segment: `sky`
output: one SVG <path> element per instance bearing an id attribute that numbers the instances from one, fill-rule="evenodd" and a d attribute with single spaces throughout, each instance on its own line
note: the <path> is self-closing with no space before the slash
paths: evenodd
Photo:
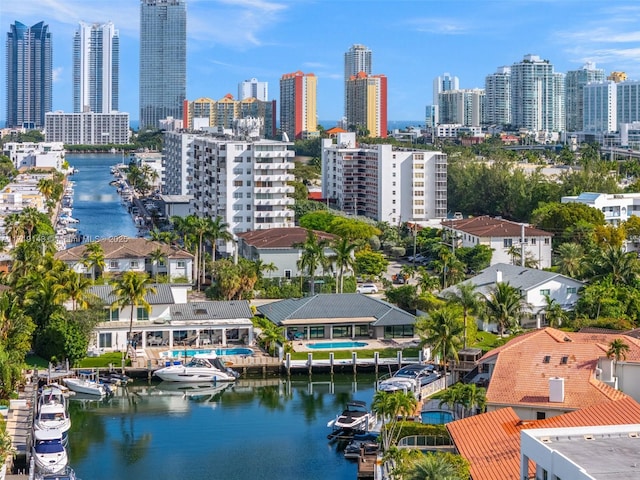
<path id="1" fill-rule="evenodd" d="M 459 78 L 460 88 L 484 88 L 484 78 L 501 66 L 519 62 L 527 54 L 537 55 L 552 62 L 557 73 L 578 69 L 587 61 L 593 61 L 608 74 L 612 71 L 624 71 L 632 81 L 640 78 L 640 2 L 635 0 L 401 0 L 187 0 L 187 97 L 192 100 L 203 96 L 218 100 L 228 93 L 237 96 L 237 83 L 252 78 L 269 82 L 269 98 L 279 100 L 279 80 L 282 75 L 300 70 L 318 76 L 318 118 L 322 121 L 337 121 L 343 114 L 344 53 L 355 43 L 363 44 L 372 50 L 373 73 L 388 76 L 388 119 L 397 121 L 406 120 L 423 121 L 425 106 L 431 104 L 433 79 L 446 72 Z M 1 0 L 0 5 L 0 23 L 5 41 L 10 25 L 17 20 L 30 26 L 42 20 L 49 25 L 53 43 L 53 109 L 72 112 L 72 37 L 80 21 L 93 22 L 113 21 L 120 34 L 120 111 L 130 112 L 131 121 L 139 118 L 139 0 Z M 0 118 L 6 115 L 6 57 L 0 54 L 1 83 Z"/>

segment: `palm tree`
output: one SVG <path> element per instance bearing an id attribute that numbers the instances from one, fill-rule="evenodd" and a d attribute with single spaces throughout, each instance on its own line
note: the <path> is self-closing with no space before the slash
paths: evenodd
<path id="1" fill-rule="evenodd" d="M 31 238 L 33 232 L 41 220 L 40 214 L 36 208 L 32 207 L 25 207 L 19 215 L 21 225 L 22 225 L 26 233 L 28 238 Z"/>
<path id="2" fill-rule="evenodd" d="M 467 321 L 469 314 L 474 314 L 478 313 L 483 304 L 481 300 L 481 294 L 476 291 L 476 285 L 469 283 L 462 283 L 457 286 L 455 291 L 449 292 L 446 295 L 446 299 L 451 303 L 456 304 L 462 307 L 463 313 L 464 332 L 463 339 L 463 349 L 467 349 Z"/>
<path id="3" fill-rule="evenodd" d="M 613 358 L 617 364 L 618 361 L 626 359 L 627 354 L 630 350 L 630 346 L 620 339 L 615 339 L 609 344 L 609 348 L 606 353 L 607 358 Z"/>
<path id="4" fill-rule="evenodd" d="M 19 239 L 23 237 L 24 233 L 23 227 L 22 227 L 19 215 L 15 213 L 7 215 L 4 220 L 5 230 L 8 237 L 11 243 L 12 247 L 15 247 Z"/>
<path id="5" fill-rule="evenodd" d="M 161 261 L 165 260 L 166 255 L 162 248 L 159 246 L 151 252 L 150 251 L 149 257 L 152 262 L 154 273 L 154 281 L 157 285 L 158 281 L 158 266 Z"/>
<path id="6" fill-rule="evenodd" d="M 524 296 L 519 290 L 505 282 L 498 282 L 489 296 L 485 301 L 485 307 L 488 317 L 493 320 L 498 324 L 500 331 L 500 335 L 502 338 L 506 329 L 516 324 L 519 316 L 525 306 Z"/>
<path id="7" fill-rule="evenodd" d="M 550 295 L 545 295 L 545 316 L 547 320 L 550 327 L 557 327 L 561 326 L 564 320 L 566 320 L 567 316 L 561 305 L 556 300 L 551 298 Z"/>
<path id="8" fill-rule="evenodd" d="M 609 276 L 615 284 L 619 284 L 634 285 L 638 279 L 640 271 L 640 265 L 636 252 L 626 252 L 621 248 L 608 246 L 603 249 L 596 252 L 592 259 L 592 280 L 600 280 Z"/>
<path id="9" fill-rule="evenodd" d="M 318 268 L 327 266 L 327 258 L 325 254 L 325 249 L 328 245 L 328 241 L 324 239 L 319 240 L 314 230 L 308 229 L 306 239 L 303 243 L 293 244 L 294 248 L 299 248 L 302 250 L 301 255 L 297 263 L 298 268 L 302 271 L 306 271 L 311 278 L 310 293 L 313 297 L 315 293 L 315 274 Z"/>
<path id="10" fill-rule="evenodd" d="M 427 268 L 423 266 L 417 267 L 417 280 L 420 290 L 422 294 L 429 292 L 434 292 L 440 288 L 440 279 L 436 276 L 431 274 Z"/>
<path id="11" fill-rule="evenodd" d="M 409 471 L 403 478 L 407 480 L 460 480 L 454 465 L 448 461 L 446 457 L 442 454 L 437 452 L 428 452 L 420 457 L 410 468 Z"/>
<path id="12" fill-rule="evenodd" d="M 208 219 L 207 228 L 205 233 L 206 239 L 211 242 L 212 250 L 212 258 L 214 262 L 216 259 L 216 254 L 217 240 L 229 241 L 233 239 L 232 234 L 228 230 L 229 225 L 223 221 L 222 216 L 217 216 L 214 220 Z"/>
<path id="13" fill-rule="evenodd" d="M 486 389 L 478 386 L 472 382 L 468 384 L 461 384 L 462 396 L 463 417 L 465 416 L 464 412 L 473 412 L 476 408 L 483 412 L 486 406 Z"/>
<path id="14" fill-rule="evenodd" d="M 131 306 L 129 329 L 127 336 L 127 344 L 130 345 L 132 332 L 134 307 L 144 307 L 147 312 L 151 312 L 151 307 L 146 298 L 146 294 L 156 294 L 156 289 L 148 285 L 149 280 L 148 275 L 133 271 L 127 271 L 118 279 L 113 282 L 113 293 L 116 298 L 112 305 L 112 308 L 120 308 L 122 311 L 126 306 Z"/>
<path id="15" fill-rule="evenodd" d="M 85 267 L 91 269 L 91 277 L 92 281 L 95 281 L 97 271 L 102 271 L 106 265 L 103 248 L 101 244 L 97 242 L 92 242 L 86 245 L 82 262 Z"/>
<path id="16" fill-rule="evenodd" d="M 264 272 L 274 272 L 278 270 L 278 267 L 273 262 L 265 263 L 262 259 L 258 259 L 253 262 L 255 266 L 255 273 L 258 281 L 260 281 L 263 277 Z"/>
<path id="17" fill-rule="evenodd" d="M 381 432 L 383 450 L 387 451 L 390 447 L 396 443 L 400 428 L 398 420 L 399 416 L 405 418 L 413 414 L 417 406 L 417 401 L 412 392 L 395 392 L 377 391 L 374 396 L 371 407 L 373 412 L 381 418 L 383 423 L 382 434 Z"/>
<path id="18" fill-rule="evenodd" d="M 444 375 L 446 379 L 447 367 L 447 361 L 452 358 L 458 360 L 458 350 L 461 344 L 460 336 L 463 332 L 464 327 L 460 317 L 460 311 L 452 306 L 448 305 L 430 312 L 427 318 L 420 319 L 416 324 L 416 330 L 421 339 L 421 344 L 430 346 L 434 354 L 439 356 L 444 366 Z"/>
<path id="19" fill-rule="evenodd" d="M 358 243 L 352 243 L 346 238 L 341 238 L 333 243 L 332 248 L 335 254 L 333 258 L 338 269 L 338 279 L 339 293 L 343 293 L 343 282 L 345 270 L 347 271 L 351 270 L 352 271 L 355 265 L 355 258 L 353 254 L 358 247 Z"/>
<path id="20" fill-rule="evenodd" d="M 559 273 L 575 278 L 582 278 L 585 271 L 585 255 L 583 247 L 579 243 L 568 242 L 560 245 L 557 249 L 555 263 L 558 268 Z"/>
<path id="21" fill-rule="evenodd" d="M 75 311 L 78 306 L 82 309 L 86 308 L 87 304 L 87 299 L 86 292 L 88 288 L 92 283 L 92 282 L 81 275 L 72 270 L 66 270 L 63 281 L 60 286 L 62 291 L 68 298 L 72 300 L 72 311 Z"/>

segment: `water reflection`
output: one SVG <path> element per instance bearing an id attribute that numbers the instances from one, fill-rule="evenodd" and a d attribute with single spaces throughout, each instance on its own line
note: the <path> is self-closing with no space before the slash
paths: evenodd
<path id="1" fill-rule="evenodd" d="M 196 384 L 188 386 L 166 382 L 149 384 L 135 383 L 117 390 L 115 396 L 105 399 L 72 398 L 70 405 L 72 424 L 70 435 L 70 450 L 71 464 L 81 478 L 98 480 L 152 478 L 156 480 L 182 478 L 196 479 L 224 478 L 228 480 L 253 478 L 304 479 L 355 479 L 356 467 L 343 457 L 341 447 L 327 443 L 327 422 L 335 417 L 350 399 L 359 399 L 370 403 L 373 396 L 375 377 L 361 374 L 357 379 L 350 377 L 335 377 L 332 383 L 329 377 L 314 376 L 311 382 L 307 377 L 252 379 L 242 379 L 234 384 Z"/>

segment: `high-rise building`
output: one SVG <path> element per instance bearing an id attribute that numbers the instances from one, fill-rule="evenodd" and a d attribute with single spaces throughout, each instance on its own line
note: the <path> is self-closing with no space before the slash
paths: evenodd
<path id="1" fill-rule="evenodd" d="M 597 69 L 595 63 L 588 62 L 577 70 L 568 71 L 565 78 L 565 108 L 566 130 L 570 132 L 576 132 L 582 130 L 583 126 L 584 107 L 583 98 L 583 90 L 586 85 L 591 82 L 604 82 L 604 69 Z"/>
<path id="2" fill-rule="evenodd" d="M 617 90 L 616 83 L 612 81 L 589 83 L 583 87 L 583 111 L 582 113 L 583 123 L 578 130 L 590 133 L 600 133 L 613 132 L 618 130 L 617 112 Z"/>
<path id="3" fill-rule="evenodd" d="M 336 139 L 322 139 L 322 196 L 345 212 L 370 218 L 376 221 L 386 221 L 392 224 L 398 224 L 404 221 L 422 222 L 433 218 L 445 218 L 447 214 L 447 156 L 441 152 L 398 148 L 389 144 L 368 145 L 356 144 L 356 134 L 352 132 L 338 134 Z"/>
<path id="4" fill-rule="evenodd" d="M 141 0 L 140 11 L 140 112 L 139 125 L 141 129 L 148 128 L 159 129 L 159 121 L 168 117 L 183 119 L 183 102 L 186 96 L 186 0 Z"/>
<path id="5" fill-rule="evenodd" d="M 377 137 L 387 137 L 387 77 L 383 75 L 368 75 L 364 72 L 360 72 L 347 80 L 347 93 L 346 116 L 348 127 L 352 126 L 359 130 L 367 130 L 366 136 Z"/>
<path id="6" fill-rule="evenodd" d="M 616 84 L 617 95 L 617 124 L 625 124 L 640 121 L 640 81 L 625 81 Z"/>
<path id="7" fill-rule="evenodd" d="M 52 110 L 52 53 L 51 34 L 48 26 L 42 21 L 30 27 L 16 21 L 10 28 L 7 37 L 6 49 L 7 71 L 7 107 L 6 122 L 8 127 L 43 128 L 45 124 L 45 113 Z"/>
<path id="8" fill-rule="evenodd" d="M 239 83 L 238 88 L 238 100 L 243 100 L 249 98 L 255 98 L 261 101 L 268 101 L 268 82 L 260 82 L 255 78 L 248 80 Z"/>
<path id="9" fill-rule="evenodd" d="M 347 114 L 347 83 L 350 78 L 363 71 L 367 75 L 372 75 L 372 51 L 364 45 L 354 43 L 344 55 L 344 107 L 345 117 Z"/>
<path id="10" fill-rule="evenodd" d="M 53 142 L 62 142 L 66 144 L 97 145 L 105 145 L 112 144 L 119 145 L 128 144 L 130 139 L 129 124 L 129 114 L 123 112 L 97 113 L 88 111 L 77 113 L 68 113 L 58 111 L 45 113 L 45 140 Z"/>
<path id="11" fill-rule="evenodd" d="M 485 98 L 484 123 L 487 125 L 494 125 L 498 126 L 511 124 L 511 103 L 510 88 L 511 68 L 507 66 L 502 66 L 497 69 L 495 73 L 488 75 L 485 79 Z"/>
<path id="12" fill-rule="evenodd" d="M 461 90 L 447 90 L 439 94 L 439 114 L 440 124 L 458 124 L 467 127 L 471 127 L 480 126 L 482 122 L 485 99 L 485 91 L 482 89 L 463 89 Z"/>
<path id="13" fill-rule="evenodd" d="M 510 90 L 511 96 L 511 124 L 516 128 L 522 128 L 536 132 L 550 132 L 559 131 L 559 127 L 563 124 L 563 120 L 555 117 L 562 111 L 561 104 L 565 103 L 555 94 L 560 85 L 560 77 L 554 74 L 553 65 L 547 60 L 542 60 L 539 56 L 527 54 L 521 62 L 514 63 L 511 68 Z"/>
<path id="14" fill-rule="evenodd" d="M 300 71 L 283 75 L 280 80 L 280 127 L 282 132 L 286 134 L 291 141 L 310 136 L 317 136 L 317 77 L 312 73 L 305 74 Z"/>
<path id="15" fill-rule="evenodd" d="M 458 77 L 450 75 L 450 73 L 444 73 L 443 75 L 438 77 L 434 78 L 433 83 L 433 104 L 432 104 L 435 108 L 435 120 L 436 124 L 441 123 L 439 117 L 438 118 L 439 112 L 438 104 L 439 98 L 439 94 L 445 91 L 452 90 L 459 90 L 459 81 Z"/>
<path id="16" fill-rule="evenodd" d="M 118 110 L 119 96 L 119 35 L 112 22 L 91 24 L 80 22 L 79 29 L 75 32 L 73 44 L 73 113 L 78 113 L 90 111 L 96 113 L 110 113 Z"/>

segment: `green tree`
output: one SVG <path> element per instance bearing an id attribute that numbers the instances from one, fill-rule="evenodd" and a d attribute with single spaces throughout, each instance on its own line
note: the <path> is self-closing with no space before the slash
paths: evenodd
<path id="1" fill-rule="evenodd" d="M 354 251 L 359 247 L 358 243 L 351 242 L 346 238 L 340 238 L 332 243 L 332 247 L 334 254 L 333 259 L 338 270 L 338 281 L 339 293 L 343 293 L 345 271 L 353 270 L 355 263 Z"/>
<path id="2" fill-rule="evenodd" d="M 378 277 L 384 273 L 388 266 L 388 262 L 382 253 L 373 251 L 369 248 L 365 248 L 355 253 L 355 269 L 357 274 L 362 276 L 371 278 Z"/>
<path id="3" fill-rule="evenodd" d="M 154 278 L 154 283 L 158 284 L 158 267 L 161 262 L 166 261 L 166 255 L 163 249 L 159 246 L 151 252 L 150 251 L 149 257 L 151 261 L 153 266 Z"/>
<path id="4" fill-rule="evenodd" d="M 469 315 L 477 314 L 481 309 L 483 305 L 481 294 L 476 290 L 476 286 L 469 282 L 457 285 L 453 291 L 447 293 L 445 296 L 448 302 L 458 305 L 462 308 L 464 328 L 463 343 L 463 348 L 467 349 L 467 334 L 468 322 L 467 322 Z"/>
<path id="5" fill-rule="evenodd" d="M 582 222 L 595 226 L 604 224 L 604 216 L 603 212 L 597 209 L 581 203 L 558 203 L 553 202 L 541 204 L 532 214 L 532 223 L 540 228 L 555 233 L 554 242 L 558 242 L 567 241 L 567 235 L 574 226 Z"/>
<path id="6" fill-rule="evenodd" d="M 147 294 L 156 294 L 156 288 L 149 286 L 149 280 L 148 275 L 133 271 L 128 271 L 123 273 L 121 277 L 117 279 L 112 283 L 113 289 L 113 294 L 116 298 L 112 305 L 112 308 L 118 308 L 122 311 L 125 307 L 130 306 L 130 319 L 127 338 L 128 350 L 131 343 L 134 308 L 143 307 L 147 312 L 151 312 L 151 306 L 146 299 Z"/>
<path id="7" fill-rule="evenodd" d="M 298 268 L 305 273 L 305 270 L 310 278 L 311 276 L 310 293 L 313 297 L 315 293 L 315 283 L 316 273 L 319 268 L 325 269 L 327 265 L 327 258 L 325 254 L 325 250 L 329 245 L 327 239 L 319 239 L 316 233 L 312 230 L 307 230 L 306 241 L 293 245 L 296 248 L 301 249 L 301 255 L 297 263 Z"/>
<path id="8" fill-rule="evenodd" d="M 428 452 L 413 464 L 408 473 L 404 478 L 407 480 L 466 480 L 459 476 L 455 467 L 443 454 L 435 452 Z"/>
<path id="9" fill-rule="evenodd" d="M 620 339 L 615 339 L 609 343 L 609 347 L 606 353 L 607 358 L 613 358 L 616 363 L 627 358 L 627 354 L 629 353 L 630 349 L 629 345 Z"/>
<path id="10" fill-rule="evenodd" d="M 399 419 L 403 419 L 413 414 L 417 406 L 417 401 L 412 392 L 395 392 L 377 391 L 374 395 L 372 403 L 372 411 L 382 419 L 383 425 L 381 435 L 383 451 L 389 450 L 391 446 L 396 444 L 401 429 Z"/>
<path id="11" fill-rule="evenodd" d="M 615 284 L 635 285 L 638 280 L 638 276 L 640 272 L 640 265 L 636 252 L 625 252 L 621 247 L 608 246 L 600 250 L 595 251 L 591 258 L 591 279 L 597 281 L 609 276 Z"/>
<path id="12" fill-rule="evenodd" d="M 439 356 L 444 368 L 444 373 L 445 379 L 447 372 L 447 364 L 450 359 L 458 360 L 458 351 L 462 343 L 460 339 L 464 331 L 464 326 L 460 316 L 460 310 L 449 305 L 430 312 L 428 317 L 419 318 L 416 324 L 416 330 L 420 338 L 421 345 L 428 345 L 431 347 L 433 354 Z"/>
<path id="13" fill-rule="evenodd" d="M 87 268 L 91 269 L 91 278 L 93 282 L 97 277 L 97 273 L 102 272 L 106 265 L 103 247 L 99 242 L 91 242 L 85 246 L 82 263 Z"/>
<path id="14" fill-rule="evenodd" d="M 62 293 L 72 301 L 72 311 L 75 311 L 79 306 L 82 310 L 87 307 L 87 290 L 92 282 L 81 275 L 72 270 L 67 270 L 63 279 L 63 281 L 60 285 Z"/>
<path id="15" fill-rule="evenodd" d="M 525 303 L 524 295 L 519 290 L 507 283 L 501 282 L 496 284 L 493 290 L 485 301 L 485 310 L 488 318 L 492 320 L 498 325 L 500 336 L 503 337 L 505 329 L 510 328 L 518 324 L 519 317 L 523 310 Z"/>
<path id="16" fill-rule="evenodd" d="M 583 277 L 587 266 L 586 259 L 583 247 L 579 243 L 568 242 L 566 243 L 562 243 L 557 249 L 555 259 L 555 264 L 558 268 L 558 272 L 562 274 L 570 277 L 579 279 Z"/>
<path id="17" fill-rule="evenodd" d="M 550 327 L 560 327 L 567 319 L 567 314 L 563 309 L 559 302 L 552 298 L 548 295 L 545 295 L 545 310 L 544 308 L 545 317 Z"/>

